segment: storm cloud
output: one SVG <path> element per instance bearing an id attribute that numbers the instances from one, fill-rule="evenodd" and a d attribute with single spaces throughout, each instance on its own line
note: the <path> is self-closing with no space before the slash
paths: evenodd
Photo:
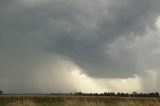
<path id="1" fill-rule="evenodd" d="M 81 70 L 80 74 L 84 74 L 93 79 L 114 79 L 135 78 L 135 76 L 143 77 L 141 84 L 147 88 L 144 80 L 146 80 L 148 75 L 147 73 L 151 70 L 155 73 L 159 73 L 160 54 L 159 56 L 160 48 L 159 37 L 160 30 L 158 27 L 159 23 L 158 23 L 160 12 L 159 0 L 104 0 L 59 0 L 2 0 L 0 3 L 0 56 L 0 83 L 6 87 L 5 89 L 9 88 L 9 86 L 13 86 L 13 91 L 32 91 L 33 87 L 25 88 L 34 84 L 36 89 L 36 84 L 39 83 L 41 90 L 45 92 L 45 86 L 49 86 L 47 92 L 56 91 L 56 92 L 67 91 L 73 91 L 77 88 L 68 76 L 70 75 L 64 73 L 69 73 L 72 69 L 67 67 L 76 67 Z M 42 81 L 39 77 L 44 75 L 44 83 L 40 84 Z M 19 87 L 14 86 L 15 82 L 19 83 Z M 158 77 L 154 83 L 158 85 Z M 66 89 L 57 90 L 66 86 Z M 28 79 L 33 79 L 33 82 Z M 57 83 L 61 84 L 58 87 Z M 48 74 L 50 78 L 47 79 Z"/>

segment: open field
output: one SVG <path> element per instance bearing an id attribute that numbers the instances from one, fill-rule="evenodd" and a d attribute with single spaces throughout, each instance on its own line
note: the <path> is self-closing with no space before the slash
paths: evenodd
<path id="1" fill-rule="evenodd" d="M 157 98 L 136 98 L 112 97 L 95 97 L 87 96 L 89 97 L 81 96 L 61 96 L 1 96 L 0 99 L 0 106 L 160 106 L 160 100 Z"/>

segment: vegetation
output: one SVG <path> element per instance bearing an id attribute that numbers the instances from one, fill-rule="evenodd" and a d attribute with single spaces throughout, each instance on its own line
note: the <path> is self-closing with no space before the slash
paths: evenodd
<path id="1" fill-rule="evenodd" d="M 77 92 L 75 93 L 71 94 L 73 93 L 69 94 L 64 94 L 58 93 L 60 94 L 53 93 L 50 95 L 65 95 L 80 96 L 110 96 L 114 97 L 112 96 L 117 97 L 159 97 L 159 93 L 158 92 L 146 93 L 140 93 L 134 92 L 130 94 L 128 93 L 123 93 L 117 92 L 119 93 L 110 92 L 106 92 L 98 94 L 99 93 L 87 93 Z"/>
<path id="2" fill-rule="evenodd" d="M 1 96 L 0 99 L 0 106 L 160 106 L 160 102 L 159 98 L 154 98 L 146 97 L 148 98 L 142 97 L 116 97 L 98 96 L 21 96 L 21 97 L 19 96 L 15 97 L 17 96 L 11 97 L 13 96 Z"/>
<path id="3" fill-rule="evenodd" d="M 3 91 L 0 91 L 0 95 L 4 94 L 3 93 Z"/>

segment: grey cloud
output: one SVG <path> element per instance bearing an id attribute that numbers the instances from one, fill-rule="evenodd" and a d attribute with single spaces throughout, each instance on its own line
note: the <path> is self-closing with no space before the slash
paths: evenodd
<path id="1" fill-rule="evenodd" d="M 17 0 L 12 1 L 7 0 L 3 1 L 0 1 L 0 10 L 1 15 L 0 20 L 0 50 L 1 63 L 1 76 L 11 77 L 15 78 L 18 75 L 23 77 L 28 73 L 27 77 L 34 72 L 33 70 L 35 64 L 41 64 L 38 62 L 44 60 L 48 55 L 48 53 L 53 54 L 57 54 L 69 58 L 78 66 L 84 70 L 84 72 L 90 76 L 100 78 L 121 78 L 132 77 L 136 74 L 142 74 L 144 69 L 157 67 L 157 65 L 145 66 L 149 64 L 148 62 L 144 62 L 144 68 L 137 64 L 148 58 L 145 55 L 140 61 L 138 58 L 139 55 L 145 52 L 140 52 L 138 46 L 134 47 L 135 42 L 137 37 L 141 37 L 146 36 L 147 32 L 146 31 L 147 28 L 154 30 L 154 24 L 158 15 L 160 10 L 159 5 L 159 0 L 114 0 L 110 1 L 106 0 L 83 0 L 79 1 L 71 0 L 49 0 L 44 3 L 34 0 L 34 5 L 30 5 L 31 0 L 27 1 L 21 2 Z M 42 55 L 39 54 L 41 50 L 47 52 Z M 128 48 L 128 43 L 131 43 L 131 48 Z M 49 59 L 46 59 L 46 63 L 48 63 Z M 21 77 L 17 77 L 17 80 L 22 78 Z M 18 64 L 22 66 L 17 68 Z M 25 59 L 27 62 L 22 63 Z M 13 70 L 12 74 L 8 74 Z M 43 60 L 38 58 L 43 57 Z M 141 45 L 140 41 L 137 43 Z M 160 68 L 156 68 L 157 71 Z M 153 59 L 149 59 L 148 61 Z"/>
<path id="2" fill-rule="evenodd" d="M 62 24 L 60 32 L 53 34 L 57 35 L 50 35 L 49 30 L 47 33 L 51 38 L 47 44 L 47 50 L 51 52 L 55 52 L 59 54 L 65 55 L 69 57 L 76 63 L 86 71 L 89 75 L 99 77 L 129 77 L 139 73 L 139 69 L 137 69 L 136 64 L 137 61 L 136 58 L 131 58 L 132 56 L 134 57 L 134 51 L 128 51 L 123 48 L 116 48 L 121 52 L 127 54 L 123 57 L 126 58 L 125 62 L 117 61 L 117 59 L 111 58 L 112 54 L 108 55 L 104 53 L 104 45 L 108 45 L 119 38 L 123 36 L 129 36 L 132 34 L 136 36 L 139 35 L 145 35 L 147 27 L 154 30 L 154 24 L 156 19 L 159 14 L 159 9 L 157 5 L 158 1 L 156 0 L 152 1 L 142 1 L 124 0 L 118 1 L 114 0 L 116 1 L 111 1 L 110 6 L 106 5 L 106 7 L 102 9 L 101 7 L 92 7 L 104 10 L 103 9 L 107 12 L 104 16 L 104 13 L 99 13 L 91 11 L 87 14 L 83 14 L 87 11 L 81 11 L 81 13 L 73 13 L 79 16 L 85 23 L 87 23 L 86 26 L 81 25 L 81 20 L 80 22 L 76 20 L 76 22 L 79 22 L 78 25 L 72 21 L 68 21 L 74 26 L 69 26 L 73 29 L 69 32 L 65 32 L 66 29 L 62 29 L 65 24 Z M 90 29 L 87 29 L 91 23 L 88 23 L 88 14 L 92 16 L 92 13 L 99 15 L 96 22 L 95 21 L 95 26 Z M 80 35 L 81 39 L 76 40 Z M 88 10 L 88 7 L 84 9 Z M 74 5 L 79 5 L 78 3 Z M 72 17 L 77 18 L 72 15 Z M 85 17 L 87 18 L 82 18 Z M 61 21 L 63 20 L 58 20 Z M 124 50 L 119 49 L 124 49 Z"/>

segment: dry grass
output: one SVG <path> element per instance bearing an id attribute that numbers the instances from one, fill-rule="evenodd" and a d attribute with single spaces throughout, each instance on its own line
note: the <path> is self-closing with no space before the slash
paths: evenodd
<path id="1" fill-rule="evenodd" d="M 136 100 L 132 99 L 131 100 L 129 99 L 125 99 L 127 100 L 118 101 L 120 100 L 116 101 L 92 101 L 84 100 L 86 101 L 74 100 L 68 100 L 61 106 L 160 106 L 160 102 L 156 99 L 150 100 L 140 100 L 134 99 Z"/>
<path id="2" fill-rule="evenodd" d="M 124 101 L 126 102 L 122 101 L 124 102 L 119 102 L 118 101 L 117 106 L 160 106 L 160 103 L 156 101 L 152 102 L 149 102 L 145 101 L 147 102 L 134 101 Z"/>
<path id="3" fill-rule="evenodd" d="M 121 98 L 103 97 L 0 97 L 0 106 L 160 106 L 160 100 L 157 98 Z M 2 102 L 3 104 L 3 105 L 1 104 Z"/>
<path id="4" fill-rule="evenodd" d="M 32 101 L 27 99 L 25 100 L 21 100 L 23 101 L 18 100 L 7 104 L 7 106 L 38 106 Z"/>
<path id="5" fill-rule="evenodd" d="M 73 100 L 67 100 L 61 105 L 64 106 L 107 106 L 107 103 L 98 101 L 90 101 L 84 100 L 86 101 L 81 101 L 77 99 Z"/>

